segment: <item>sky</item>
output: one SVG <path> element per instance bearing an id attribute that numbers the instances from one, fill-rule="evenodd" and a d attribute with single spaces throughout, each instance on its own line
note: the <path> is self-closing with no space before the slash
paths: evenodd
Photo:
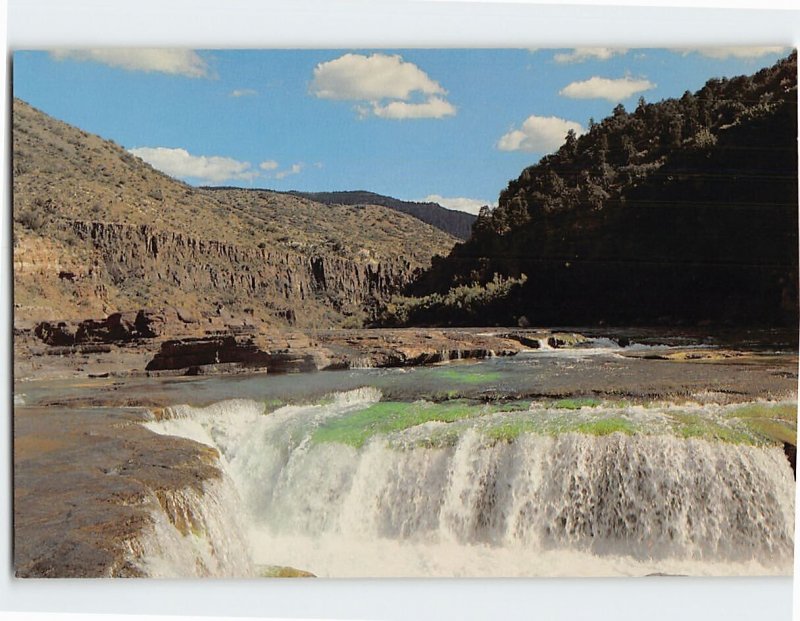
<path id="1" fill-rule="evenodd" d="M 709 78 L 753 73 L 787 55 L 790 49 L 777 47 L 694 49 L 632 49 L 610 48 L 545 49 L 257 50 L 125 49 L 121 48 L 18 51 L 13 54 L 13 94 L 52 116 L 114 141 L 160 170 L 194 185 L 222 185 L 302 191 L 368 190 L 406 200 L 438 202 L 446 207 L 476 213 L 482 204 L 494 205 L 501 190 L 525 168 L 560 147 L 569 128 L 579 134 L 588 128 L 590 117 L 599 122 L 620 103 L 632 111 L 641 96 L 650 103 L 699 89 Z"/>

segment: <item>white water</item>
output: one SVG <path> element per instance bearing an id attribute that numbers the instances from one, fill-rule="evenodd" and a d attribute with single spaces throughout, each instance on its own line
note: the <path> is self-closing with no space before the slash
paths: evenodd
<path id="1" fill-rule="evenodd" d="M 241 513 L 239 500 L 232 482 L 224 479 L 204 482 L 202 491 L 187 489 L 176 492 L 161 492 L 161 500 L 155 496 L 151 499 L 154 509 L 151 514 L 154 521 L 141 537 L 130 543 L 130 557 L 148 576 L 157 578 L 194 577 L 245 577 L 254 575 L 254 568 L 244 526 L 240 520 Z"/>
<path id="2" fill-rule="evenodd" d="M 618 356 L 624 353 L 639 352 L 653 352 L 670 350 L 670 346 L 662 345 L 649 345 L 637 343 L 631 343 L 624 347 L 620 346 L 617 341 L 605 337 L 591 338 L 574 345 L 559 347 L 552 347 L 549 342 L 549 337 L 537 339 L 539 347 L 523 350 L 525 355 L 574 358 L 582 358 L 593 356 L 607 355 Z M 702 347 L 698 345 L 686 345 L 681 349 L 690 349 Z"/>
<path id="3" fill-rule="evenodd" d="M 676 438 L 669 435 L 600 437 L 570 433 L 555 437 L 526 434 L 511 442 L 490 442 L 477 425 L 462 432 L 454 446 L 424 448 L 418 439 L 447 425 L 433 422 L 390 436 L 376 436 L 360 449 L 333 442 L 315 443 L 310 436 L 324 420 L 347 415 L 381 399 L 378 391 L 368 388 L 339 394 L 322 405 L 284 407 L 268 415 L 256 401 L 226 401 L 207 408 L 175 407 L 161 421 L 147 424 L 155 431 L 194 439 L 220 449 L 222 466 L 241 500 L 250 553 L 255 563 L 294 566 L 322 576 L 389 576 L 644 575 L 657 572 L 702 575 L 791 573 L 795 488 L 791 470 L 781 450 Z"/>

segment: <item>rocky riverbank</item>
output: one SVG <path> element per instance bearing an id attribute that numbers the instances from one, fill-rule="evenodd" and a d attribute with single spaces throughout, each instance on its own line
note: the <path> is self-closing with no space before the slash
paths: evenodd
<path id="1" fill-rule="evenodd" d="M 235 317 L 223 312 L 213 316 L 201 316 L 179 309 L 170 309 L 156 311 L 144 309 L 114 313 L 104 318 L 79 321 L 42 321 L 26 327 L 15 327 L 15 375 L 17 379 L 157 375 L 206 375 L 248 371 L 289 372 L 355 368 L 413 366 L 457 359 L 476 359 L 494 356 L 509 356 L 531 347 L 565 344 L 575 340 L 576 336 L 539 330 L 524 331 L 421 329 L 305 330 L 274 327 L 247 317 Z"/>
<path id="2" fill-rule="evenodd" d="M 83 577 L 161 575 L 143 561 L 173 538 L 190 555 L 180 563 L 190 566 L 192 575 L 259 575 L 256 567 L 214 565 L 219 558 L 247 558 L 247 554 L 198 556 L 182 543 L 215 530 L 214 515 L 194 514 L 187 499 L 210 495 L 223 486 L 216 450 L 189 440 L 154 434 L 140 423 L 158 419 L 168 406 L 181 403 L 204 406 L 230 399 L 250 399 L 276 407 L 363 386 L 365 373 L 376 383 L 384 376 L 395 384 L 379 385 L 389 399 L 482 403 L 524 399 L 582 403 L 600 399 L 646 403 L 655 401 L 741 403 L 762 399 L 796 399 L 797 361 L 792 335 L 767 332 L 707 335 L 700 333 L 629 330 L 457 329 L 391 329 L 319 330 L 277 329 L 258 322 L 220 313 L 209 318 L 178 309 L 141 310 L 81 321 L 49 321 L 15 329 L 14 491 L 15 495 L 15 566 L 18 577 Z M 520 358 L 533 372 L 500 377 L 497 371 L 468 371 L 476 365 L 430 366 L 447 361 L 474 360 L 498 357 L 491 365 L 506 365 Z M 422 367 L 390 373 L 348 370 L 390 367 Z M 793 468 L 795 443 L 782 440 Z M 759 428 L 781 440 L 767 419 Z M 530 368 L 525 362 L 541 355 L 540 361 Z M 312 373 L 302 378 L 291 373 Z"/>
<path id="3" fill-rule="evenodd" d="M 663 330 L 633 329 L 546 329 L 470 328 L 341 329 L 315 330 L 276 327 L 247 316 L 233 316 L 222 309 L 212 316 L 175 308 L 157 310 L 145 309 L 114 313 L 103 318 L 74 321 L 44 321 L 14 328 L 14 353 L 15 376 L 16 380 L 177 375 L 211 375 L 250 372 L 287 373 L 362 368 L 407 367 L 458 360 L 511 356 L 528 349 L 586 347 L 600 337 L 609 345 L 620 346 L 625 356 L 658 356 L 662 353 L 627 347 L 633 343 L 648 345 L 671 345 L 668 360 L 707 360 L 747 356 L 751 352 L 765 349 L 794 351 L 797 333 L 790 331 L 717 332 L 712 336 L 702 329 L 670 333 Z"/>
<path id="4" fill-rule="evenodd" d="M 14 420 L 14 561 L 17 577 L 135 577 L 145 575 L 142 559 L 142 534 L 153 528 L 157 517 L 162 515 L 177 530 L 190 528 L 170 501 L 189 490 L 203 494 L 204 485 L 220 477 L 215 450 L 192 441 L 153 434 L 139 423 L 151 418 L 144 409 L 124 409 L 38 408 L 16 408 Z"/>

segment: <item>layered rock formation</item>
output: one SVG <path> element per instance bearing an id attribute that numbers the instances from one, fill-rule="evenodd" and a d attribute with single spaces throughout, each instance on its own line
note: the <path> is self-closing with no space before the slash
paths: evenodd
<path id="1" fill-rule="evenodd" d="M 266 191 L 196 189 L 161 174 L 117 145 L 57 121 L 16 99 L 13 107 L 15 324 L 28 327 L 43 319 L 68 320 L 142 308 L 178 306 L 197 313 L 218 314 L 222 309 L 234 315 L 267 321 L 272 324 L 323 327 L 361 324 L 370 307 L 407 284 L 437 254 L 446 254 L 456 239 L 415 218 L 382 206 L 325 205 L 300 197 Z"/>
<path id="2" fill-rule="evenodd" d="M 414 274 L 414 268 L 408 258 L 393 256 L 381 261 L 367 261 L 330 254 L 311 254 L 298 252 L 279 245 L 256 248 L 191 236 L 177 232 L 159 230 L 151 226 L 79 221 L 64 221 L 80 240 L 89 244 L 103 257 L 106 270 L 113 275 L 118 287 L 125 290 L 147 280 L 153 288 L 163 291 L 161 299 L 155 298 L 152 302 L 166 304 L 170 290 L 177 289 L 178 295 L 193 292 L 202 308 L 209 308 L 223 300 L 232 300 L 234 306 L 242 307 L 244 300 L 250 300 L 251 315 L 260 303 L 275 317 L 295 321 L 304 308 L 321 303 L 337 312 L 354 314 L 369 300 L 386 296 L 408 283 Z"/>

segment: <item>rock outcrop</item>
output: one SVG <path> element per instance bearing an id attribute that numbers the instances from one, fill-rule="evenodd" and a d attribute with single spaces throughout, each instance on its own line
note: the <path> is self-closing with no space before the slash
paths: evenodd
<path id="1" fill-rule="evenodd" d="M 158 311 L 143 309 L 136 311 L 131 311 L 112 313 L 104 319 L 87 319 L 79 322 L 73 321 L 44 321 L 37 324 L 34 329 L 34 334 L 47 345 L 56 346 L 68 346 L 92 343 L 116 344 L 139 340 L 194 332 L 201 328 L 203 322 L 200 318 L 173 308 Z M 205 323 L 211 323 L 212 319 L 206 319 Z"/>
<path id="2" fill-rule="evenodd" d="M 122 224 L 70 220 L 62 224 L 71 228 L 80 240 L 91 244 L 102 258 L 106 270 L 120 289 L 140 288 L 148 283 L 154 283 L 157 288 L 177 288 L 183 291 L 202 292 L 203 300 L 208 306 L 221 299 L 244 298 L 252 300 L 254 307 L 259 300 L 277 313 L 320 302 L 338 311 L 354 312 L 369 299 L 386 297 L 408 283 L 414 276 L 413 267 L 407 259 L 399 256 L 382 261 L 360 261 L 332 254 L 305 254 L 278 247 L 249 248 L 230 243 L 190 236 L 179 232 L 159 230 L 146 225 L 133 226 Z M 298 314 L 294 312 L 284 317 L 293 318 Z"/>
<path id="3" fill-rule="evenodd" d="M 207 316 L 223 309 L 275 325 L 320 328 L 361 325 L 373 306 L 404 286 L 437 255 L 445 255 L 457 240 L 444 232 L 409 215 L 378 205 L 326 205 L 306 198 L 264 190 L 194 188 L 157 171 L 116 144 L 67 125 L 17 100 L 13 101 L 15 325 L 27 328 L 39 320 L 78 320 L 124 309 L 176 306 Z"/>
<path id="4" fill-rule="evenodd" d="M 273 373 L 300 372 L 318 370 L 314 358 L 310 352 L 286 350 L 282 351 L 272 351 L 261 349 L 252 337 L 237 337 L 231 335 L 179 340 L 169 340 L 162 343 L 161 348 L 147 365 L 146 370 L 151 372 L 166 371 L 180 371 L 186 375 L 195 375 L 207 373 L 216 373 L 227 370 L 258 369 Z"/>
<path id="5" fill-rule="evenodd" d="M 14 564 L 17 577 L 81 577 L 139 577 L 147 573 L 130 557 L 143 532 L 151 528 L 158 506 L 155 496 L 193 489 L 201 493 L 206 482 L 218 480 L 221 475 L 215 450 L 181 438 L 156 435 L 139 424 L 151 418 L 144 410 L 112 410 L 99 417 L 92 410 L 70 409 L 27 408 L 15 413 L 14 446 Z"/>

